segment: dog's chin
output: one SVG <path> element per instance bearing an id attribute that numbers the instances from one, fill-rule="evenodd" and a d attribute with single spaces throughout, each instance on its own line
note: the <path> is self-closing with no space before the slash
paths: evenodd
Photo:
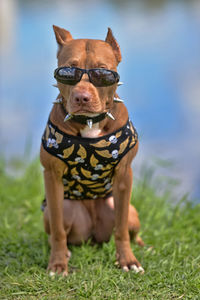
<path id="1" fill-rule="evenodd" d="M 71 112 L 70 114 L 75 115 L 82 115 L 90 117 L 94 117 L 97 116 L 103 112 L 101 111 L 97 112 L 97 111 L 78 110 L 78 111 Z"/>

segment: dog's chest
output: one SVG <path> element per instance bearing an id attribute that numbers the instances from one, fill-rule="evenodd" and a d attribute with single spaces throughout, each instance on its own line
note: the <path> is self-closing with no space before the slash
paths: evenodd
<path id="1" fill-rule="evenodd" d="M 129 120 L 123 127 L 112 133 L 104 136 L 98 136 L 101 132 L 100 127 L 96 124 L 90 128 L 84 127 L 81 133 L 83 137 L 68 135 L 61 131 L 49 120 L 44 134 L 42 140 L 45 150 L 65 162 L 67 166 L 67 170 L 63 177 L 64 191 L 65 197 L 68 199 L 74 200 L 95 199 L 108 197 L 112 193 L 113 176 L 115 167 L 129 150 L 134 147 L 137 141 L 137 133 Z"/>
<path id="2" fill-rule="evenodd" d="M 99 136 L 100 136 L 101 132 L 101 129 L 99 127 L 99 123 L 95 123 L 97 124 L 93 124 L 92 128 L 88 128 L 90 127 L 86 125 L 81 131 L 80 129 L 81 136 L 84 137 L 91 138 L 95 138 Z"/>

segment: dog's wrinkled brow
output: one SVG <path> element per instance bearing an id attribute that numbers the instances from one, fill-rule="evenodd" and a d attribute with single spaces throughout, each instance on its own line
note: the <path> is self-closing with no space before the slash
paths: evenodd
<path id="1" fill-rule="evenodd" d="M 108 43 L 100 40 L 94 40 L 86 39 L 88 40 L 80 39 L 76 39 L 78 40 L 73 40 L 63 47 L 58 63 L 59 66 L 69 65 L 70 66 L 75 66 L 83 68 L 103 67 L 115 70 L 116 68 L 116 61 L 115 56 L 111 47 Z"/>

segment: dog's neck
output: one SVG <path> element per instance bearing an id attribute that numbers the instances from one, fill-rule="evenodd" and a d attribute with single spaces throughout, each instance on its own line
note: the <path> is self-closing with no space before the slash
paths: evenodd
<path id="1" fill-rule="evenodd" d="M 82 137 L 86 137 L 93 138 L 97 137 L 101 135 L 101 129 L 99 125 L 99 123 L 94 123 L 96 124 L 93 124 L 92 128 L 88 128 L 90 127 L 88 125 L 84 125 L 86 126 L 82 129 L 80 129 L 80 133 Z"/>
<path id="2" fill-rule="evenodd" d="M 91 127 L 87 126 L 89 125 L 84 125 L 84 128 L 80 128 L 80 133 L 82 137 L 95 138 L 101 135 L 101 130 L 99 122 L 91 125 L 93 126 Z M 88 118 L 89 120 L 89 118 L 98 116 L 98 114 L 90 114 L 85 116 L 89 117 Z"/>
<path id="3" fill-rule="evenodd" d="M 92 125 L 92 129 L 88 127 L 90 126 L 77 123 L 70 120 L 65 122 L 63 121 L 65 118 L 66 114 L 62 108 L 63 107 L 59 104 L 54 104 L 50 116 L 52 123 L 59 127 L 59 129 L 66 133 L 67 134 L 76 135 L 74 136 L 80 135 L 83 137 L 90 137 L 92 138 L 102 136 L 110 133 L 118 129 L 123 126 L 128 118 L 128 113 L 126 108 L 123 103 L 119 104 L 115 104 L 112 109 L 111 112 L 115 118 L 115 122 L 107 117 L 103 120 L 99 122 Z"/>

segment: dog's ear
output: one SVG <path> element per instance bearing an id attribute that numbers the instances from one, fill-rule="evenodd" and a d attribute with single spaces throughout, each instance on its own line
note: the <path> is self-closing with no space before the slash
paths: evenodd
<path id="1" fill-rule="evenodd" d="M 59 46 L 59 47 L 63 45 L 67 42 L 73 39 L 69 31 L 66 30 L 57 26 L 53 25 L 53 28 L 57 42 Z"/>
<path id="2" fill-rule="evenodd" d="M 121 51 L 119 45 L 114 37 L 114 36 L 111 29 L 109 27 L 108 29 L 107 35 L 105 41 L 105 42 L 109 43 L 111 46 L 114 52 L 117 62 L 118 63 L 120 63 L 122 58 L 121 55 Z"/>

